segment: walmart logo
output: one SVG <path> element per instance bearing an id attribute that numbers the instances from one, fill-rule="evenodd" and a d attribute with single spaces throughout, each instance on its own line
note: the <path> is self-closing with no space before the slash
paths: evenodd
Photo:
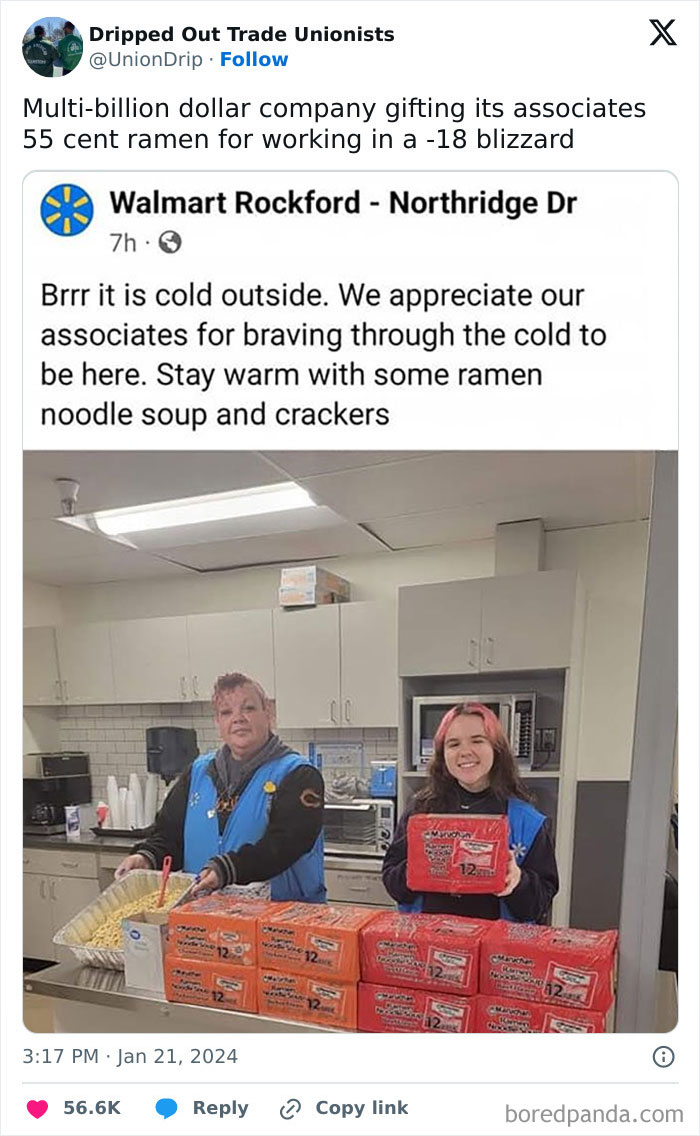
<path id="1" fill-rule="evenodd" d="M 41 205 L 41 216 L 44 223 L 50 231 L 59 236 L 68 237 L 77 235 L 84 231 L 92 221 L 94 209 L 92 200 L 85 190 L 78 186 L 70 184 L 64 184 L 53 187 L 45 196 Z"/>

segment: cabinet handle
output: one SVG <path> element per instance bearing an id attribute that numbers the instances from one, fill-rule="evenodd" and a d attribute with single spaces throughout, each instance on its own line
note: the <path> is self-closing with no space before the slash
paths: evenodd
<path id="1" fill-rule="evenodd" d="M 348 884 L 347 887 L 348 891 L 355 892 L 359 892 L 366 893 L 370 890 L 368 885 L 362 885 L 356 886 Z"/>
<path id="2" fill-rule="evenodd" d="M 330 719 L 333 724 L 337 724 L 336 713 L 336 700 L 331 698 L 330 705 Z"/>
<path id="3" fill-rule="evenodd" d="M 66 861 L 61 861 L 61 866 L 68 868 L 79 868 L 79 862 Z"/>
<path id="4" fill-rule="evenodd" d="M 478 669 L 478 641 L 473 638 L 469 640 L 469 651 L 468 664 L 471 669 Z"/>
<path id="5" fill-rule="evenodd" d="M 495 664 L 495 645 L 493 637 L 487 637 L 485 641 L 486 645 L 486 658 L 485 660 L 486 664 L 491 666 Z"/>
<path id="6" fill-rule="evenodd" d="M 49 881 L 49 885 L 51 900 L 55 902 L 56 900 L 55 885 L 55 881 Z"/>
<path id="7" fill-rule="evenodd" d="M 198 679 L 198 675 L 193 675 L 192 680 L 192 684 L 193 694 L 195 699 L 199 699 Z"/>
<path id="8" fill-rule="evenodd" d="M 42 878 L 40 881 L 40 885 L 39 889 L 40 893 L 40 897 L 45 900 L 46 899 L 45 884 L 45 880 Z"/>
<path id="9" fill-rule="evenodd" d="M 351 701 L 349 698 L 345 700 L 345 721 L 350 724 L 351 721 Z"/>
<path id="10" fill-rule="evenodd" d="M 62 700 L 62 693 L 61 682 L 57 679 L 55 682 L 55 697 L 56 701 L 61 702 Z"/>
<path id="11" fill-rule="evenodd" d="M 29 864 L 29 858 L 23 858 L 23 863 L 25 866 Z"/>
<path id="12" fill-rule="evenodd" d="M 187 697 L 186 680 L 186 676 L 181 676 L 180 680 L 181 696 L 184 701 Z"/>
<path id="13" fill-rule="evenodd" d="M 63 701 L 68 703 L 68 681 L 63 679 Z"/>

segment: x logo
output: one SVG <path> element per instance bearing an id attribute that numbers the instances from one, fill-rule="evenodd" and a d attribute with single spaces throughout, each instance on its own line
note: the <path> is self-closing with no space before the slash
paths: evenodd
<path id="1" fill-rule="evenodd" d="M 650 22 L 658 34 L 650 45 L 653 46 L 662 40 L 669 46 L 676 46 L 676 42 L 671 36 L 668 31 L 669 27 L 676 21 L 672 18 L 668 23 L 664 25 L 657 19 L 651 19 Z"/>

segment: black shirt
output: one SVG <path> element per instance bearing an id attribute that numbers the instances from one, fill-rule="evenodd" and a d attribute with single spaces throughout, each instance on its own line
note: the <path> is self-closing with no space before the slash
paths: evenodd
<path id="1" fill-rule="evenodd" d="M 234 883 L 242 885 L 271 879 L 288 868 L 312 848 L 322 828 L 324 793 L 323 782 L 320 772 L 310 765 L 302 765 L 291 771 L 279 784 L 271 804 L 267 828 L 260 840 L 253 844 L 244 844 L 238 850 L 214 858 L 224 886 Z M 191 768 L 179 777 L 166 798 L 149 836 L 132 850 L 146 856 L 158 870 L 167 854 L 172 857 L 172 871 L 182 870 L 184 860 L 184 824 L 190 786 Z M 219 832 L 223 832 L 232 809 L 236 807 L 246 781 L 242 781 L 236 798 L 218 801 Z M 212 767 L 210 774 L 216 785 L 215 771 Z"/>
<path id="2" fill-rule="evenodd" d="M 544 821 L 521 865 L 521 881 L 505 901 L 511 915 L 516 921 L 542 923 L 547 921 L 553 897 L 557 894 L 559 883 L 555 857 L 548 822 Z M 414 798 L 401 818 L 393 840 L 385 856 L 383 867 L 383 882 L 390 895 L 400 904 L 412 904 L 419 894 L 408 890 L 406 883 L 407 843 L 407 822 L 410 814 L 426 811 Z M 436 913 L 494 920 L 500 918 L 500 899 L 494 895 L 482 894 L 454 894 L 439 892 L 424 892 L 422 910 L 427 913 Z M 501 815 L 507 813 L 507 803 L 501 800 L 489 789 L 476 793 L 469 792 L 455 783 L 455 798 L 450 812 L 469 812 L 490 815 Z"/>

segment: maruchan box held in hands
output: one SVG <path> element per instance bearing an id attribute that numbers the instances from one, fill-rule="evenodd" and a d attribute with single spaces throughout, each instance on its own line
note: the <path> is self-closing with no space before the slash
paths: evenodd
<path id="1" fill-rule="evenodd" d="M 509 830 L 507 818 L 503 816 L 416 814 L 409 817 L 407 829 L 408 839 L 407 884 L 410 889 L 417 892 L 432 892 L 497 894 L 505 888 L 509 856 L 508 843 Z"/>
<path id="2" fill-rule="evenodd" d="M 480 993 L 607 1013 L 613 1001 L 617 932 L 584 930 L 562 927 L 546 927 L 497 921 L 482 942 Z"/>
<path id="3" fill-rule="evenodd" d="M 358 1030 L 366 1032 L 441 1032 L 454 1033 L 471 1032 L 475 1009 L 474 999 L 440 994 L 423 990 L 372 984 L 361 982 L 358 988 Z"/>
<path id="4" fill-rule="evenodd" d="M 360 933 L 361 978 L 366 982 L 450 992 L 462 995 L 471 995 L 477 993 L 481 941 L 492 926 L 489 921 L 439 915 L 386 912 L 376 916 Z"/>
<path id="5" fill-rule="evenodd" d="M 479 995 L 476 1000 L 476 1016 L 475 1033 L 605 1033 L 605 1015 L 601 1012 L 575 1009 L 567 1006 L 559 1007 L 541 1003 L 526 1002 L 490 995 Z"/>
<path id="6" fill-rule="evenodd" d="M 364 907 L 348 905 L 335 907 L 327 905 L 295 903 L 276 914 L 258 920 L 258 963 L 260 967 L 316 976 L 326 976 L 346 982 L 356 982 L 359 978 L 359 930 L 376 916 L 376 912 Z"/>

